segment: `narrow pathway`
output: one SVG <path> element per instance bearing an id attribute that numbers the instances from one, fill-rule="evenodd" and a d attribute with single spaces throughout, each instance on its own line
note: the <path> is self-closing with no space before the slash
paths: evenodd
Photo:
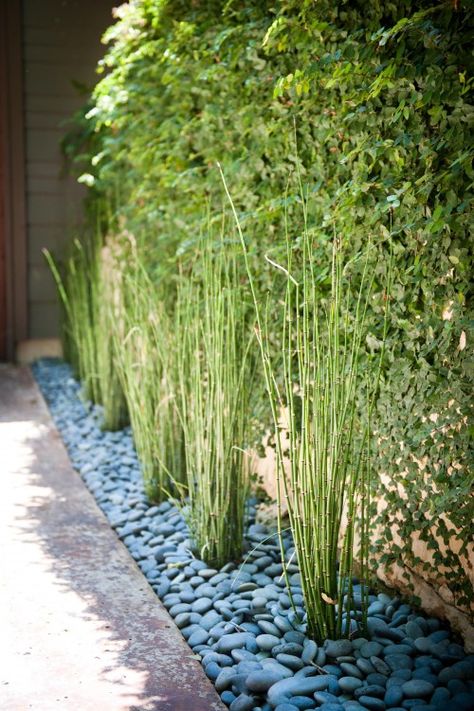
<path id="1" fill-rule="evenodd" d="M 113 532 L 79 477 L 74 471 L 40 393 L 28 369 L 2 365 L 0 370 L 0 707 L 3 711 L 49 710 L 101 711 L 217 711 L 225 708 L 172 621 L 130 556 Z"/>

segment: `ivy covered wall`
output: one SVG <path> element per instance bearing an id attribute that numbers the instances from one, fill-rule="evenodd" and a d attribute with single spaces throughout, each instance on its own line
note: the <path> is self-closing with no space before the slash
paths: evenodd
<path id="1" fill-rule="evenodd" d="M 468 616 L 474 615 L 472 558 L 474 554 L 472 290 L 473 76 L 473 13 L 468 2 L 419 2 L 331 3 L 294 0 L 242 2 L 159 0 L 133 0 L 117 9 L 117 21 L 107 32 L 108 49 L 99 69 L 104 73 L 68 145 L 93 200 L 104 195 L 113 200 L 120 224 L 132 232 L 150 254 L 156 275 L 173 268 L 175 254 L 183 254 L 223 205 L 223 191 L 216 165 L 219 160 L 237 205 L 264 294 L 273 276 L 262 255 L 277 257 L 284 244 L 283 223 L 285 210 L 296 251 L 303 221 L 294 175 L 298 165 L 309 195 L 309 227 L 317 237 L 322 263 L 333 234 L 341 236 L 348 254 L 355 254 L 370 236 L 376 246 L 373 266 L 376 284 L 366 356 L 379 350 L 384 258 L 389 240 L 394 250 L 394 282 L 390 300 L 390 327 L 377 413 L 376 492 L 380 500 L 374 545 L 382 565 L 402 564 L 407 574 L 416 569 Z M 325 288 L 327 269 L 321 266 L 321 289 Z M 421 541 L 431 555 L 419 557 Z"/>

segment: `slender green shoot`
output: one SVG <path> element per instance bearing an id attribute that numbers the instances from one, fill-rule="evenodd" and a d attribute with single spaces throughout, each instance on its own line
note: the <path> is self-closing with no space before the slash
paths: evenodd
<path id="1" fill-rule="evenodd" d="M 207 563 L 216 567 L 241 556 L 243 542 L 244 507 L 248 492 L 247 463 L 245 451 L 249 417 L 249 403 L 252 384 L 251 346 L 253 338 L 241 286 L 234 247 L 228 247 L 221 238 L 216 245 L 211 245 L 210 237 L 202 240 L 200 253 L 190 274 L 181 273 L 178 285 L 176 324 L 179 381 L 178 410 L 184 434 L 187 481 L 185 512 L 197 550 Z"/>
<path id="2" fill-rule="evenodd" d="M 135 445 L 140 460 L 146 491 L 151 500 L 158 501 L 178 492 L 177 487 L 184 483 L 185 473 L 183 434 L 175 403 L 177 386 L 176 363 L 176 337 L 173 331 L 173 322 L 166 310 L 159 285 L 154 284 L 137 254 L 135 250 L 128 255 L 126 268 L 122 278 L 121 298 L 122 330 L 117 336 L 118 369 L 127 402 Z"/>
<path id="3" fill-rule="evenodd" d="M 44 254 L 55 280 L 63 308 L 64 322 L 63 327 L 65 351 L 70 358 L 76 374 L 82 384 L 84 397 L 103 407 L 103 428 L 112 430 L 119 429 L 128 421 L 123 393 L 116 369 L 113 332 L 118 322 L 116 275 L 109 251 L 98 234 L 83 241 L 74 240 L 69 255 L 60 271 L 51 254 L 45 249 Z"/>
<path id="4" fill-rule="evenodd" d="M 267 320 L 257 295 L 246 244 L 235 207 L 223 175 L 222 177 L 242 246 L 257 319 L 259 345 L 265 380 L 274 423 L 277 457 L 277 501 L 281 519 L 282 501 L 286 499 L 291 529 L 300 570 L 309 632 L 315 639 L 337 638 L 351 633 L 351 618 L 357 616 L 352 581 L 357 556 L 359 575 L 364 583 L 368 577 L 368 546 L 371 474 L 372 415 L 382 358 L 382 353 L 373 380 L 361 367 L 367 312 L 373 281 L 368 270 L 370 245 L 361 257 L 362 271 L 360 287 L 354 297 L 353 288 L 346 277 L 341 244 L 334 239 L 331 261 L 331 290 L 327 299 L 322 300 L 319 295 L 313 243 L 307 225 L 307 200 L 302 193 L 304 224 L 301 263 L 296 265 L 287 227 L 286 232 L 286 265 L 274 265 L 286 275 L 281 351 L 283 358 L 283 373 L 277 372 Z M 281 420 L 283 411 L 287 412 L 288 438 L 284 453 L 281 435 Z M 289 478 L 283 474 L 286 456 L 290 467 Z M 365 407 L 360 408 L 360 394 L 365 398 Z M 384 340 L 386 335 L 387 309 L 385 313 Z M 342 524 L 345 512 L 348 522 Z"/>

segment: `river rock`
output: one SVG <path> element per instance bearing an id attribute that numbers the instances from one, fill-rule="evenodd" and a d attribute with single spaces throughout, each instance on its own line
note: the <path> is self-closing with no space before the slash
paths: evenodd
<path id="1" fill-rule="evenodd" d="M 291 701 L 292 705 L 296 706 L 296 708 L 302 711 L 309 709 L 315 709 L 315 702 L 313 699 L 303 696 L 292 696 Z"/>
<path id="2" fill-rule="evenodd" d="M 324 676 L 301 678 L 294 677 L 280 681 L 270 687 L 267 697 L 271 706 L 275 707 L 280 703 L 289 702 L 292 696 L 300 695 L 304 696 L 313 694 L 317 691 L 321 691 L 327 688 L 329 680 L 325 674 Z"/>
<path id="3" fill-rule="evenodd" d="M 204 597 L 195 601 L 191 606 L 191 610 L 199 614 L 203 615 L 211 609 L 213 605 L 212 600 L 206 597 Z"/>
<path id="4" fill-rule="evenodd" d="M 371 673 L 375 673 L 375 669 L 371 662 L 370 661 L 362 657 L 358 659 L 357 658 L 356 665 L 360 670 L 363 674 L 367 675 Z"/>
<path id="5" fill-rule="evenodd" d="M 271 686 L 282 680 L 282 676 L 275 670 L 269 669 L 262 669 L 260 670 L 254 671 L 249 674 L 246 680 L 246 686 L 251 691 L 260 694 L 266 693 Z"/>
<path id="6" fill-rule="evenodd" d="M 294 671 L 297 671 L 303 668 L 304 664 L 302 660 L 298 657 L 290 654 L 285 654 L 281 653 L 276 655 L 276 658 L 278 662 Z"/>
<path id="7" fill-rule="evenodd" d="M 413 669 L 413 662 L 412 658 L 407 655 L 403 654 L 393 654 L 385 656 L 385 662 L 392 671 L 396 671 L 402 669 Z"/>
<path id="8" fill-rule="evenodd" d="M 193 648 L 199 645 L 205 644 L 209 638 L 209 633 L 201 628 L 195 630 L 187 640 L 190 647 Z"/>
<path id="9" fill-rule="evenodd" d="M 388 708 L 399 706 L 403 702 L 404 694 L 401 686 L 393 686 L 387 690 L 384 696 L 384 702 Z"/>
<path id="10" fill-rule="evenodd" d="M 358 699 L 360 703 L 364 709 L 364 707 L 370 711 L 385 711 L 386 707 L 383 700 L 375 697 L 366 696 L 362 696 Z"/>
<path id="11" fill-rule="evenodd" d="M 317 703 L 321 705 L 331 703 L 339 704 L 338 697 L 326 691 L 318 691 L 314 693 L 314 697 Z"/>
<path id="12" fill-rule="evenodd" d="M 422 629 L 419 624 L 414 621 L 408 621 L 405 628 L 407 636 L 415 640 L 421 637 L 424 637 L 424 633 Z"/>
<path id="13" fill-rule="evenodd" d="M 378 600 L 369 605 L 367 612 L 368 615 L 382 614 L 385 610 L 386 605 L 382 602 Z"/>
<path id="14" fill-rule="evenodd" d="M 364 685 L 354 691 L 354 695 L 357 700 L 362 696 L 367 696 L 380 698 L 384 698 L 386 692 L 385 687 L 378 685 Z"/>
<path id="15" fill-rule="evenodd" d="M 247 633 L 230 633 L 222 636 L 217 642 L 216 651 L 223 653 L 231 652 L 234 649 L 240 648 L 244 647 L 251 636 Z"/>
<path id="16" fill-rule="evenodd" d="M 426 681 L 417 679 L 413 679 L 406 682 L 402 685 L 402 689 L 404 693 L 408 698 L 412 698 L 416 699 L 421 698 L 425 698 L 429 696 L 433 693 L 435 687 L 430 683 Z"/>
<path id="17" fill-rule="evenodd" d="M 280 644 L 280 638 L 275 636 L 271 634 L 259 634 L 255 639 L 256 643 L 260 649 L 266 651 L 270 651 L 275 647 Z"/>
<path id="18" fill-rule="evenodd" d="M 362 686 L 363 682 L 359 679 L 351 676 L 342 677 L 338 680 L 338 684 L 341 690 L 345 694 L 351 694 L 357 689 Z"/>
<path id="19" fill-rule="evenodd" d="M 411 656 L 416 652 L 414 648 L 416 645 L 416 640 L 412 647 L 410 644 L 389 644 L 383 648 L 383 652 L 384 656 L 395 654 L 403 654 Z"/>
<path id="20" fill-rule="evenodd" d="M 205 672 L 208 677 L 211 681 L 215 682 L 217 678 L 222 670 L 220 666 L 215 662 L 211 661 L 210 663 L 206 665 L 205 670 Z"/>
<path id="21" fill-rule="evenodd" d="M 219 674 L 215 682 L 215 688 L 219 693 L 229 688 L 231 685 L 237 673 L 234 667 L 225 667 Z"/>
<path id="22" fill-rule="evenodd" d="M 282 665 L 273 658 L 261 659 L 262 667 L 266 670 L 270 670 L 274 671 L 279 675 L 281 680 L 290 678 L 294 676 L 292 671 L 289 668 Z"/>
<path id="23" fill-rule="evenodd" d="M 342 675 L 354 677 L 360 679 L 364 678 L 362 673 L 357 666 L 351 663 L 344 662 L 340 664 L 340 669 L 342 672 L 341 677 Z"/>
<path id="24" fill-rule="evenodd" d="M 279 615 L 276 615 L 273 621 L 276 627 L 283 633 L 284 633 L 288 632 L 292 630 L 292 626 L 291 625 L 287 619 Z"/>
<path id="25" fill-rule="evenodd" d="M 303 650 L 303 646 L 293 643 L 283 641 L 283 642 L 279 644 L 273 648 L 273 653 L 276 657 L 277 654 L 290 654 L 294 656 L 301 657 Z"/>
<path id="26" fill-rule="evenodd" d="M 360 652 L 363 657 L 369 659 L 373 656 L 379 656 L 383 650 L 383 646 L 378 642 L 371 641 L 366 643 L 360 648 Z"/>
<path id="27" fill-rule="evenodd" d="M 245 694 L 241 694 L 230 704 L 229 711 L 252 711 L 255 706 L 255 702 L 253 698 Z"/>
<path id="28" fill-rule="evenodd" d="M 324 648 L 326 653 L 328 657 L 335 658 L 342 656 L 346 656 L 352 654 L 353 646 L 350 640 L 344 639 L 339 640 L 327 640 Z"/>
<path id="29" fill-rule="evenodd" d="M 303 651 L 301 656 L 302 660 L 306 665 L 312 662 L 317 654 L 318 648 L 317 644 L 312 640 L 305 640 L 303 647 Z"/>
<path id="30" fill-rule="evenodd" d="M 264 633 L 275 636 L 279 639 L 281 635 L 281 632 L 276 625 L 269 621 L 263 620 L 258 620 L 258 624 L 262 631 Z"/>

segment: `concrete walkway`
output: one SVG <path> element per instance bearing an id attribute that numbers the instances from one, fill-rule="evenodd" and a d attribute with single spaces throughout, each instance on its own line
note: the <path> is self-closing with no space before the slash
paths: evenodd
<path id="1" fill-rule="evenodd" d="M 73 470 L 41 395 L 28 369 L 0 366 L 0 707 L 1 711 L 52 710 L 97 711 L 221 711 L 225 708 L 172 621 L 122 544 L 118 540 L 79 477 Z"/>

